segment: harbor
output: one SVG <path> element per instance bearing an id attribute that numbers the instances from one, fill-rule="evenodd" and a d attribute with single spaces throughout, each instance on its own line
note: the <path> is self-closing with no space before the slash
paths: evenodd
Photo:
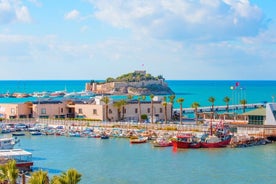
<path id="1" fill-rule="evenodd" d="M 249 112 L 261 109 L 266 109 L 268 98 L 256 94 L 253 99 L 251 95 L 247 95 L 248 102 L 245 107 L 245 113 L 242 105 L 234 102 L 229 104 L 229 112 L 227 112 L 225 103 L 221 100 L 225 95 L 232 96 L 227 91 L 218 93 L 211 91 L 200 91 L 201 87 L 197 89 L 197 95 L 177 93 L 174 106 L 173 112 L 180 112 L 179 104 L 176 100 L 181 97 L 185 98 L 182 121 L 170 119 L 170 106 L 167 106 L 168 119 L 165 121 L 163 98 L 159 97 L 154 105 L 157 115 L 151 123 L 151 104 L 149 98 L 143 101 L 144 114 L 148 116 L 149 120 L 140 122 L 137 118 L 130 118 L 139 114 L 133 113 L 138 106 L 137 101 L 129 101 L 126 112 L 117 115 L 117 108 L 111 106 L 116 100 L 111 101 L 109 107 L 112 111 L 109 122 L 105 118 L 105 104 L 99 105 L 103 111 L 97 110 L 94 115 L 99 115 L 103 119 L 87 118 L 93 115 L 93 108 L 88 111 L 84 111 L 90 104 L 82 104 L 52 100 L 44 101 L 40 98 L 33 97 L 21 98 L 0 98 L 0 102 L 13 102 L 6 105 L 1 104 L 0 110 L 3 115 L 2 123 L 8 127 L 2 127 L 2 135 L 16 137 L 20 140 L 13 149 L 21 149 L 31 153 L 33 165 L 31 167 L 32 171 L 37 171 L 41 169 L 48 172 L 50 177 L 57 175 L 72 167 L 76 168 L 83 176 L 81 184 L 91 183 L 168 183 L 183 182 L 183 178 L 178 177 L 184 173 L 194 177 L 185 177 L 185 182 L 202 183 L 215 183 L 218 178 L 225 183 L 237 183 L 241 181 L 245 183 L 253 183 L 260 180 L 265 175 L 269 184 L 271 174 L 269 169 L 275 169 L 270 165 L 274 158 L 275 150 L 274 138 L 276 133 L 274 125 L 266 124 L 272 122 L 263 110 L 259 113 L 249 113 Z M 207 133 L 211 136 L 217 136 L 215 129 L 222 120 L 230 130 L 231 140 L 228 145 L 221 144 L 221 139 L 203 137 Z M 246 167 L 252 178 L 240 178 L 239 170 Z M 195 118 L 195 109 L 190 107 L 195 98 L 202 105 L 197 108 L 197 118 Z M 204 148 L 212 145 L 203 145 L 199 140 L 218 142 L 214 148 Z M 259 167 L 250 164 L 253 160 L 261 165 L 265 174 L 258 174 Z M 212 104 L 207 100 L 213 94 L 217 100 L 212 111 Z M 183 142 L 190 148 L 181 148 L 177 146 L 176 142 Z M 225 165 L 233 177 L 223 177 L 225 173 Z M 69 91 L 81 91 L 83 89 L 73 90 L 68 86 Z M 52 89 L 59 92 L 60 86 Z M 125 120 L 121 121 L 117 119 L 124 116 Z M 212 121 L 212 134 L 209 126 Z M 146 167 L 151 172 L 144 172 Z M 225 85 L 222 81 L 222 88 L 225 89 Z M 70 118 L 66 115 L 70 115 L 77 118 Z M 26 103 L 25 99 L 33 99 Z M 39 88 L 34 91 L 43 91 Z M 23 107 L 17 104 L 24 103 Z M 51 86 L 52 81 L 47 83 Z M 121 172 L 126 170 L 130 172 Z M 243 160 L 243 164 L 239 160 Z"/>

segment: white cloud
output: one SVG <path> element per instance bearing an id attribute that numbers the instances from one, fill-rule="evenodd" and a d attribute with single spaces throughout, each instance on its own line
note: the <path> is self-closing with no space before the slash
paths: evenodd
<path id="1" fill-rule="evenodd" d="M 16 9 L 16 13 L 17 19 L 21 22 L 31 22 L 31 18 L 27 8 L 26 6 L 22 6 L 22 7 Z"/>
<path id="2" fill-rule="evenodd" d="M 22 22 L 27 23 L 31 22 L 32 19 L 29 13 L 29 11 L 27 7 L 23 5 L 24 4 L 20 1 L 18 0 L 13 1 L 7 0 L 1 0 L 0 3 L 0 24 L 8 24 L 14 22 Z"/>
<path id="3" fill-rule="evenodd" d="M 96 43 L 88 43 L 64 42 L 54 35 L 50 35 L 42 37 L 13 35 L 0 35 L 0 48 L 1 52 L 0 61 L 4 66 L 3 70 L 13 71 L 15 63 L 19 66 L 25 67 L 29 70 L 39 72 L 36 74 L 30 72 L 23 75 L 20 71 L 14 73 L 13 77 L 18 78 L 23 77 L 31 79 L 37 74 L 36 78 L 55 79 L 57 74 L 60 79 L 84 79 L 89 78 L 104 79 L 110 76 L 118 76 L 119 74 L 138 69 L 144 64 L 144 69 L 155 75 L 161 74 L 168 79 L 231 79 L 235 78 L 239 79 L 275 79 L 274 70 L 275 50 L 268 45 L 264 44 L 257 44 L 229 42 L 227 41 L 215 43 L 182 43 L 174 41 L 165 40 L 149 39 L 146 41 L 143 39 L 120 40 L 120 39 L 107 40 Z M 262 71 L 266 71 L 264 75 L 257 75 L 262 73 Z M 1 75 L 3 79 L 7 76 Z M 92 71 L 96 66 L 97 70 Z M 66 65 L 66 71 L 63 70 Z M 43 64 L 47 61 L 47 65 Z M 67 72 L 71 70 L 75 72 Z M 47 73 L 44 71 L 52 71 Z M 273 76 L 269 78 L 267 76 Z"/>
<path id="4" fill-rule="evenodd" d="M 71 11 L 67 13 L 64 17 L 65 19 L 69 20 L 73 20 L 78 19 L 80 14 L 79 11 L 74 9 L 74 10 Z"/>
<path id="5" fill-rule="evenodd" d="M 262 12 L 257 6 L 253 5 L 247 0 L 205 0 L 193 1 L 173 0 L 169 1 L 165 0 L 153 0 L 149 1 L 131 0 L 116 0 L 112 1 L 104 0 L 89 0 L 95 7 L 95 17 L 117 27 L 129 28 L 130 29 L 137 34 L 146 34 L 156 38 L 179 40 L 189 38 L 189 39 L 204 40 L 224 40 L 235 39 L 239 37 L 257 35 L 262 27 L 264 23 Z"/>

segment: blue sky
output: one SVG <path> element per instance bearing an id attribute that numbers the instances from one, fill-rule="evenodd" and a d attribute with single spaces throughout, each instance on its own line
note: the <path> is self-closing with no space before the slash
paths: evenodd
<path id="1" fill-rule="evenodd" d="M 66 79 L 87 80 L 114 77 L 137 70 L 144 70 L 156 76 L 161 75 L 170 80 L 276 80 L 276 26 L 275 22 L 276 16 L 275 10 L 276 0 L 123 0 L 60 0 L 56 1 L 42 0 L 0 0 L 0 80 Z"/>

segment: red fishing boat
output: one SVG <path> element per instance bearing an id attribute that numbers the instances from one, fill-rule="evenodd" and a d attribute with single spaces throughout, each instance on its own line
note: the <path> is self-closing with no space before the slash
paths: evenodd
<path id="1" fill-rule="evenodd" d="M 208 135 L 208 134 L 202 137 L 201 146 L 204 148 L 217 148 L 226 147 L 230 143 L 232 136 L 233 135 L 230 135 L 229 127 L 224 126 L 224 124 L 222 121 L 218 123 L 215 128 L 214 135 L 213 132 L 212 121 L 210 124 L 210 135 Z"/>
<path id="2" fill-rule="evenodd" d="M 185 133 L 187 134 L 181 134 L 177 136 L 177 140 L 173 141 L 173 146 L 177 148 L 199 148 L 201 147 L 201 143 L 196 136 L 193 135 L 189 133 Z"/>

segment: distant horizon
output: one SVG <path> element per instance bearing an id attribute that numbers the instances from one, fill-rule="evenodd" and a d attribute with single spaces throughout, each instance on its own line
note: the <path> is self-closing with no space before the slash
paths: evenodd
<path id="1" fill-rule="evenodd" d="M 236 81 L 234 82 L 239 81 L 276 81 L 276 79 L 272 80 L 273 79 L 165 79 L 165 81 Z M 105 81 L 106 79 L 74 79 L 2 79 L 4 80 L 0 80 L 1 81 L 88 81 L 88 82 L 92 80 L 97 81 Z"/>

